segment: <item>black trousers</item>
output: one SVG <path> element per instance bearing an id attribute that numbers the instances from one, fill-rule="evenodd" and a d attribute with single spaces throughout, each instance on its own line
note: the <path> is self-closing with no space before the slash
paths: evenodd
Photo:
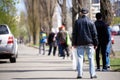
<path id="1" fill-rule="evenodd" d="M 108 45 L 104 44 L 99 44 L 97 49 L 96 50 L 96 59 L 97 69 L 100 69 L 100 53 L 102 56 L 102 65 L 103 69 L 104 69 L 108 68 L 106 66 L 106 46 Z"/>
<path id="2" fill-rule="evenodd" d="M 57 46 L 53 46 L 51 43 L 49 46 L 49 51 L 48 55 L 50 55 L 53 48 L 53 54 L 55 57 Z"/>
<path id="3" fill-rule="evenodd" d="M 65 52 L 68 58 L 69 57 L 69 53 L 68 46 L 65 42 L 65 44 L 61 44 L 62 51 L 60 52 L 62 52 L 62 56 L 65 57 Z"/>

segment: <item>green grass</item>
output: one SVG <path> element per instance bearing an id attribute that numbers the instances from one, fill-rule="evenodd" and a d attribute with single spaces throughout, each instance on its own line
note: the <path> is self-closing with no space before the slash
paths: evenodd
<path id="1" fill-rule="evenodd" d="M 119 71 L 120 73 L 120 58 L 111 58 L 110 62 L 111 68 L 113 71 Z"/>
<path id="2" fill-rule="evenodd" d="M 110 64 L 112 71 L 115 71 L 120 72 L 120 52 L 115 52 L 115 56 L 112 56 L 111 54 L 110 60 Z M 85 59 L 87 64 L 88 64 L 88 60 L 86 55 L 85 54 Z M 102 64 L 102 58 L 101 56 L 100 63 L 101 64 Z M 96 61 L 95 62 L 96 64 Z M 102 66 L 103 65 L 101 65 L 101 66 Z"/>

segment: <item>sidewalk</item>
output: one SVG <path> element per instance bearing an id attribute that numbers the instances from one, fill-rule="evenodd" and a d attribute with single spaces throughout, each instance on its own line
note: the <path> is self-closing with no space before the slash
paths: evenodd
<path id="1" fill-rule="evenodd" d="M 54 56 L 53 56 L 52 52 L 50 56 L 47 55 L 48 53 L 46 49 L 46 54 L 44 55 L 41 54 L 37 54 L 37 59 L 38 57 L 41 61 L 41 63 L 39 63 L 39 69 L 41 70 L 36 73 L 39 74 L 39 79 L 46 80 L 78 80 L 76 79 L 77 75 L 77 73 L 74 69 L 73 71 L 72 65 L 72 61 L 70 57 L 68 59 L 67 57 L 64 59 L 61 58 L 63 57 L 58 57 L 58 55 Z M 116 72 L 110 71 L 106 72 L 98 71 L 100 72 L 96 72 L 97 76 L 97 79 L 94 80 L 119 80 L 120 78 L 120 72 Z M 82 80 L 88 80 L 90 79 L 89 70 L 89 65 L 85 63 L 84 62 L 83 76 Z M 38 47 L 35 48 L 38 49 Z"/>
<path id="2" fill-rule="evenodd" d="M 72 69 L 72 61 L 70 57 L 68 58 L 63 59 L 62 57 L 58 57 L 58 55 L 54 56 L 51 54 L 50 56 L 46 55 L 48 54 L 47 50 L 45 55 L 39 54 L 39 53 L 38 49 L 32 47 L 28 47 L 23 45 L 19 45 L 19 55 L 16 63 L 9 63 L 9 59 L 7 63 L 6 61 L 0 64 L 0 80 L 77 80 L 76 77 L 77 77 L 77 73 L 76 71 Z M 94 80 L 120 80 L 120 72 L 97 72 L 97 76 L 98 78 Z M 89 68 L 87 63 L 86 65 L 84 62 L 84 69 L 83 76 L 82 80 L 90 80 L 89 72 Z"/>
<path id="3" fill-rule="evenodd" d="M 40 66 L 50 66 L 48 67 L 43 69 L 44 74 L 43 72 L 42 74 L 44 75 L 40 76 L 44 79 L 53 80 L 58 80 L 56 79 L 63 80 L 76 80 L 77 74 L 77 72 L 76 71 L 72 69 L 72 61 L 70 57 L 68 59 L 67 57 L 64 59 L 61 58 L 63 57 L 54 56 L 51 54 L 49 57 L 46 53 L 46 55 L 39 54 L 39 57 L 43 59 L 43 62 L 44 62 L 45 59 L 45 63 L 40 64 L 42 65 Z M 97 76 L 98 78 L 94 80 L 119 80 L 120 78 L 120 72 L 114 72 L 110 71 L 106 72 L 99 71 L 101 72 L 96 72 L 97 74 Z M 89 80 L 90 78 L 89 72 L 89 68 L 88 64 L 84 63 L 84 69 L 83 76 L 82 80 Z"/>

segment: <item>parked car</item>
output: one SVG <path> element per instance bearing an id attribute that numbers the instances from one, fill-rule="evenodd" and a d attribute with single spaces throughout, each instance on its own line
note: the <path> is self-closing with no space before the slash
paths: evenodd
<path id="1" fill-rule="evenodd" d="M 120 33 L 118 33 L 120 29 L 119 26 L 120 25 L 114 25 L 112 28 L 112 35 L 118 35 Z"/>
<path id="2" fill-rule="evenodd" d="M 1 24 L 0 27 L 0 59 L 9 59 L 11 63 L 15 63 L 16 61 L 16 60 L 18 53 L 18 49 L 17 40 L 11 32 L 8 26 L 9 25 Z"/>

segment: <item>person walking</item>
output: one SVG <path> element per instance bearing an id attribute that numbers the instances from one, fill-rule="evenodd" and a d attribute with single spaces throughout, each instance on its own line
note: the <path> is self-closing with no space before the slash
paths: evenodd
<path id="1" fill-rule="evenodd" d="M 98 46 L 96 50 L 96 63 L 97 67 L 96 71 L 100 71 L 100 52 L 102 55 L 102 71 L 107 71 L 106 62 L 106 48 L 109 40 L 109 36 L 107 27 L 106 23 L 102 20 L 102 14 L 101 13 L 97 13 L 96 15 L 96 19 L 97 19 L 95 22 L 96 27 L 98 36 L 98 40 L 99 42 Z"/>
<path id="2" fill-rule="evenodd" d="M 47 42 L 47 36 L 45 32 L 44 33 L 43 28 L 40 33 L 41 37 L 40 42 L 39 53 L 40 53 L 40 55 L 43 50 L 43 55 L 45 55 L 45 46 Z M 42 50 L 42 51 L 41 52 L 41 50 Z"/>
<path id="3" fill-rule="evenodd" d="M 77 70 L 78 74 L 77 76 L 78 80 L 80 78 L 82 78 L 83 74 L 83 64 L 84 52 L 86 51 L 88 57 L 89 63 L 89 71 L 91 80 L 93 78 L 97 78 L 95 70 L 94 60 L 94 56 L 95 50 L 97 47 L 98 41 L 97 37 L 97 33 L 96 28 L 94 22 L 93 22 L 87 17 L 88 9 L 84 8 L 83 7 L 80 11 L 80 13 L 81 17 L 76 20 L 73 30 L 72 35 L 72 43 L 73 47 L 77 49 L 77 58 L 78 56 L 77 60 L 78 58 Z"/>
<path id="4" fill-rule="evenodd" d="M 57 39 L 59 40 L 59 46 L 61 46 L 61 58 L 62 56 L 64 60 L 65 56 L 66 55 L 67 55 L 68 58 L 69 56 L 69 54 L 67 42 L 67 34 L 68 34 L 65 29 L 64 25 L 63 24 L 60 28 L 60 30 L 57 35 Z M 66 54 L 65 54 L 65 53 L 66 53 Z"/>
<path id="5" fill-rule="evenodd" d="M 48 42 L 49 48 L 48 57 L 51 53 L 53 47 L 53 56 L 57 55 L 56 54 L 57 44 L 56 35 L 54 31 L 52 30 L 53 31 L 49 34 L 48 38 Z"/>
<path id="6" fill-rule="evenodd" d="M 106 52 L 106 66 L 108 70 L 110 67 L 110 56 L 112 45 L 111 33 L 111 29 L 109 25 L 108 24 L 108 29 L 107 27 L 109 36 L 109 41 L 107 45 Z"/>
<path id="7" fill-rule="evenodd" d="M 59 35 L 61 31 L 61 27 L 59 27 L 59 32 L 57 34 L 57 38 L 56 36 L 58 47 L 58 55 L 59 57 L 63 57 L 63 54 L 61 45 L 59 37 Z"/>

